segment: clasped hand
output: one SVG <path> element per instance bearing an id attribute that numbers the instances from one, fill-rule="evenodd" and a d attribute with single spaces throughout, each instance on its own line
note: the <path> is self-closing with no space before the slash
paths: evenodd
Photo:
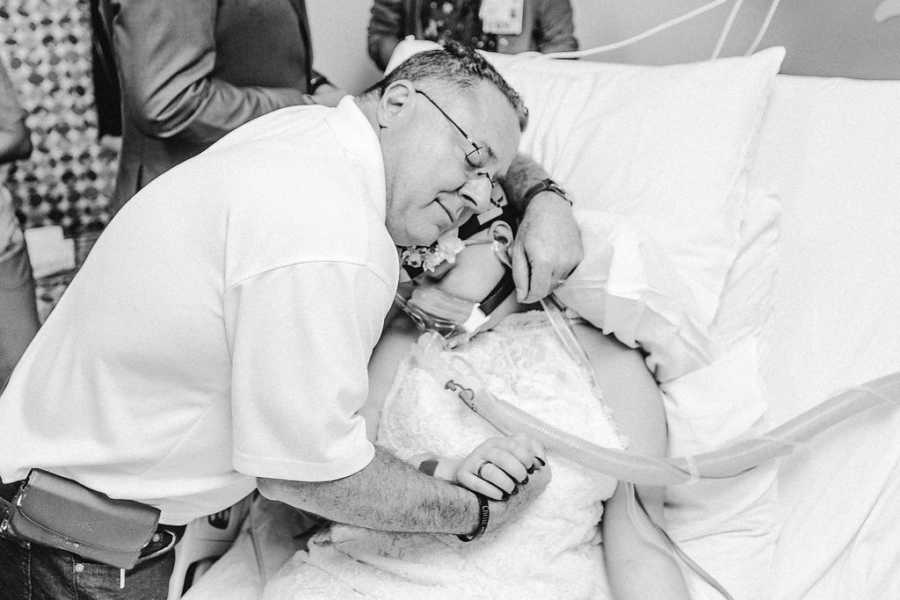
<path id="1" fill-rule="evenodd" d="M 474 449 L 468 456 L 461 460 L 440 459 L 434 473 L 436 477 L 446 479 L 489 498 L 491 511 L 489 530 L 511 519 L 540 494 L 550 482 L 552 475 L 544 447 L 522 434 L 508 437 L 501 436 L 488 439 Z"/>
<path id="2" fill-rule="evenodd" d="M 504 501 L 515 495 L 523 488 L 531 483 L 536 473 L 547 466 L 546 452 L 540 444 L 522 435 L 490 438 L 474 449 L 469 455 L 456 465 L 453 480 L 460 485 L 496 501 Z"/>

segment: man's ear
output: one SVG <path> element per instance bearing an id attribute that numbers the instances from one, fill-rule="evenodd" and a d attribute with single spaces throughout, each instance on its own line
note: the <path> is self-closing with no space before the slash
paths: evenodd
<path id="1" fill-rule="evenodd" d="M 376 115 L 379 127 L 386 128 L 390 127 L 405 116 L 412 103 L 412 99 L 415 94 L 415 88 L 411 82 L 407 80 L 399 80 L 393 82 L 385 88 L 379 100 Z"/>

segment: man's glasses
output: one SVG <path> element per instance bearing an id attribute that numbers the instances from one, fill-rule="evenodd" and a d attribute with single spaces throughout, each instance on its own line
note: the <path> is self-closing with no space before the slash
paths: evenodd
<path id="1" fill-rule="evenodd" d="M 475 142 L 459 124 L 455 120 L 451 118 L 447 112 L 424 91 L 416 89 L 416 93 L 420 94 L 443 115 L 446 120 L 461 134 L 472 148 L 472 149 L 465 154 L 466 163 L 472 168 L 477 169 L 482 169 L 487 163 L 490 152 L 488 148 Z M 502 189 L 496 180 L 487 173 L 480 173 L 487 178 L 492 186 L 491 199 L 491 203 L 499 207 L 503 201 L 503 194 Z"/>
<path id="2" fill-rule="evenodd" d="M 453 119 L 424 91 L 416 89 L 416 93 L 420 94 L 440 112 L 447 120 L 465 139 L 472 147 L 473 149 L 466 153 L 465 158 L 470 167 L 478 169 L 483 168 L 487 161 L 488 157 L 488 152 L 486 148 L 474 141 L 460 125 Z"/>

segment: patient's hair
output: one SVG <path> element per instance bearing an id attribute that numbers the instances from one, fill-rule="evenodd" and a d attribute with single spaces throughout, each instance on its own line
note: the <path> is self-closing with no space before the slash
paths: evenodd
<path id="1" fill-rule="evenodd" d="M 520 129 L 524 130 L 528 120 L 528 112 L 520 96 L 486 59 L 476 51 L 454 41 L 448 41 L 442 48 L 416 53 L 404 61 L 382 79 L 369 88 L 365 93 L 377 92 L 379 95 L 392 83 L 399 80 L 407 80 L 413 83 L 426 80 L 433 80 L 455 86 L 462 90 L 470 89 L 480 81 L 486 81 L 494 85 L 502 92 L 516 112 L 518 118 Z"/>

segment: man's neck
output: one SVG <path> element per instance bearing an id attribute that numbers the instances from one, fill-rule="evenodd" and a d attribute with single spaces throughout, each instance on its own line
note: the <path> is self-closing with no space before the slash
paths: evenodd
<path id="1" fill-rule="evenodd" d="M 377 135 L 379 131 L 379 127 L 376 114 L 377 100 L 367 93 L 366 95 L 360 96 L 356 96 L 352 99 L 369 122 L 376 134 Z"/>

